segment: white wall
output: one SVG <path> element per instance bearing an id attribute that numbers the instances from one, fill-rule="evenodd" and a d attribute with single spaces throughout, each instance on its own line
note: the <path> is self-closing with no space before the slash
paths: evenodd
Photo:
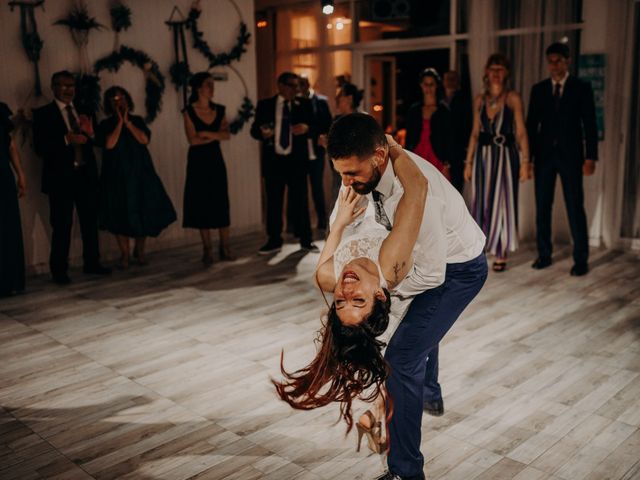
<path id="1" fill-rule="evenodd" d="M 167 79 L 162 111 L 151 125 L 152 139 L 149 147 L 157 170 L 178 213 L 178 220 L 157 238 L 149 241 L 149 251 L 200 241 L 197 231 L 181 229 L 182 199 L 188 146 L 183 132 L 180 95 L 170 82 L 168 70 L 174 59 L 172 32 L 164 25 L 176 3 L 186 16 L 191 0 L 124 0 L 132 11 L 132 27 L 120 35 L 121 43 L 146 52 L 157 62 Z M 61 69 L 77 70 L 79 65 L 77 51 L 66 28 L 52 25 L 54 21 L 66 15 L 71 5 L 71 0 L 46 1 L 46 10 L 36 9 L 36 16 L 40 34 L 44 42 L 40 64 L 44 98 L 33 98 L 34 75 L 32 65 L 28 60 L 20 42 L 20 15 L 18 9 L 11 12 L 5 1 L 0 7 L 0 101 L 7 103 L 14 112 L 23 107 L 38 106 L 52 99 L 48 81 L 52 73 Z M 248 123 L 240 133 L 221 145 L 228 169 L 231 210 L 232 234 L 261 229 L 261 197 L 258 144 L 250 137 Z M 23 163 L 28 179 L 28 193 L 21 203 L 26 260 L 32 270 L 46 270 L 49 252 L 48 198 L 40 192 L 41 160 L 33 153 L 30 136 L 25 139 L 18 138 Z M 228 51 L 235 43 L 240 18 L 229 0 L 209 0 L 204 3 L 199 25 L 214 52 Z M 132 93 L 138 114 L 144 114 L 144 82 L 141 71 L 126 63 L 116 75 L 105 71 L 101 76 L 102 91 L 114 84 L 122 85 Z M 214 101 L 226 105 L 229 122 L 234 118 L 244 95 L 242 83 L 229 68 L 215 68 L 228 73 L 228 81 L 217 81 Z M 256 103 L 256 71 L 255 46 L 252 40 L 241 60 L 233 64 L 244 77 L 252 100 Z M 88 51 L 92 63 L 112 50 L 114 34 L 110 29 L 91 32 Z M 90 14 L 105 26 L 110 25 L 108 0 L 90 0 L 89 4 Z M 254 26 L 253 2 L 249 0 L 235 0 L 251 33 Z M 103 258 L 113 257 L 117 249 L 113 237 L 103 232 L 100 239 Z M 208 65 L 200 53 L 189 47 L 188 54 L 192 71 L 204 70 Z M 81 244 L 77 222 L 74 226 L 71 261 L 76 264 L 81 255 Z"/>
<path id="2" fill-rule="evenodd" d="M 605 139 L 599 142 L 598 148 L 599 156 L 595 174 L 590 177 L 584 177 L 585 208 L 587 216 L 589 231 L 590 245 L 597 246 L 601 244 L 603 233 L 604 178 L 607 166 L 613 159 L 607 158 L 604 154 L 607 147 L 606 143 L 611 141 L 612 134 L 605 129 Z M 581 54 L 606 53 L 607 14 L 608 8 L 615 8 L 615 1 L 605 8 L 605 4 L 600 0 L 583 0 L 583 18 L 585 25 L 581 35 Z M 611 89 L 610 76 L 605 75 L 605 89 Z M 605 123 L 608 116 L 614 115 L 613 110 L 605 108 Z M 609 58 L 605 57 L 605 62 L 609 63 Z"/>

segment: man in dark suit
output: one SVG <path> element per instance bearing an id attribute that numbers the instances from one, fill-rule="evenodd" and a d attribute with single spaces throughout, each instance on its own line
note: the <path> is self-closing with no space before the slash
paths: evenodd
<path id="1" fill-rule="evenodd" d="M 449 119 L 452 131 L 452 143 L 450 163 L 450 171 L 451 183 L 461 194 L 464 187 L 464 163 L 471 130 L 472 118 L 472 109 L 469 95 L 461 90 L 460 77 L 457 71 L 452 70 L 444 73 L 443 78 L 443 85 L 445 93 L 442 103 L 447 107 L 450 113 Z"/>
<path id="2" fill-rule="evenodd" d="M 588 274 L 588 236 L 586 215 L 584 210 L 583 175 L 589 176 L 594 174 L 598 142 L 593 93 L 590 84 L 569 74 L 570 57 L 569 46 L 555 42 L 546 49 L 547 63 L 551 78 L 538 83 L 532 88 L 527 119 L 527 127 L 534 166 L 538 258 L 531 266 L 536 269 L 547 268 L 552 262 L 551 224 L 556 175 L 560 176 L 574 246 L 573 251 L 574 264 L 570 272 L 574 277 Z"/>
<path id="3" fill-rule="evenodd" d="M 73 103 L 75 92 L 75 76 L 66 70 L 52 75 L 51 85 L 55 100 L 33 112 L 33 134 L 36 153 L 43 159 L 42 184 L 42 192 L 48 195 L 50 208 L 50 221 L 52 229 L 50 261 L 50 269 L 53 281 L 59 284 L 70 284 L 68 273 L 68 261 L 74 205 L 78 214 L 83 244 L 83 272 L 94 274 L 109 274 L 110 270 L 100 265 L 99 256 L 97 218 L 98 176 L 91 138 L 93 134 L 91 119 L 77 111 Z"/>
<path id="4" fill-rule="evenodd" d="M 267 254 L 279 251 L 282 245 L 283 208 L 285 187 L 289 189 L 289 198 L 291 203 L 293 220 L 303 250 L 319 251 L 312 241 L 308 205 L 307 175 L 309 158 L 308 141 L 313 120 L 313 114 L 310 100 L 296 97 L 299 88 L 298 75 L 286 71 L 278 77 L 278 94 L 271 98 L 260 100 L 257 105 L 255 117 L 251 127 L 251 136 L 262 142 L 262 172 L 265 182 L 267 209 L 267 227 L 268 241 L 259 249 L 259 254 Z"/>
<path id="5" fill-rule="evenodd" d="M 309 176 L 312 196 L 318 221 L 317 228 L 321 230 L 325 230 L 327 225 L 326 208 L 324 192 L 324 174 L 326 137 L 332 122 L 332 118 L 327 97 L 319 94 L 311 88 L 308 78 L 304 77 L 300 77 L 300 93 L 302 97 L 310 100 L 314 118 L 314 128 L 311 129 L 308 141 L 309 145 L 308 149 L 309 153 Z"/>

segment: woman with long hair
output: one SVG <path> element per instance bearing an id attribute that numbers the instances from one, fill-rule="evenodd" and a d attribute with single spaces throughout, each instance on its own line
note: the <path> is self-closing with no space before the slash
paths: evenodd
<path id="1" fill-rule="evenodd" d="M 531 167 L 527 134 L 523 114 L 523 102 L 519 93 L 507 87 L 510 70 L 510 62 L 503 54 L 495 53 L 490 56 L 486 62 L 484 79 L 485 91 L 477 96 L 474 101 L 474 119 L 465 162 L 464 178 L 472 183 L 472 215 L 487 237 L 486 250 L 496 257 L 492 269 L 498 273 L 506 269 L 508 252 L 514 252 L 518 246 L 518 181 L 523 182 L 531 178 Z"/>
<path id="2" fill-rule="evenodd" d="M 385 343 L 378 337 L 387 331 L 391 303 L 390 294 L 403 280 L 409 271 L 420 269 L 413 261 L 413 249 L 422 223 L 414 220 L 423 216 L 427 191 L 427 180 L 415 163 L 391 137 L 387 136 L 389 158 L 404 190 L 395 213 L 393 228 L 391 232 L 375 220 L 374 205 L 360 206 L 363 198 L 350 187 L 341 192 L 336 216 L 319 259 L 315 277 L 320 290 L 333 293 L 334 299 L 319 335 L 319 349 L 315 358 L 308 366 L 289 374 L 281 365 L 285 381 L 273 383 L 280 398 L 296 409 L 312 409 L 339 401 L 341 415 L 350 430 L 353 426 L 352 401 L 358 397 L 367 402 L 384 399 L 384 383 L 390 371 L 382 353 Z M 384 444 L 374 415 L 368 412 L 360 420 L 359 431 L 367 433 L 373 450 L 382 451 Z M 364 218 L 355 227 L 352 221 L 364 214 Z"/>
<path id="3" fill-rule="evenodd" d="M 141 116 L 133 115 L 134 105 L 130 95 L 123 87 L 115 86 L 108 89 L 104 95 L 104 112 L 109 116 L 99 124 L 97 131 L 97 143 L 104 148 L 101 179 L 99 218 L 99 226 L 115 235 L 121 255 L 118 266 L 122 269 L 129 268 L 130 246 L 130 238 L 135 238 L 134 255 L 140 265 L 147 264 L 145 252 L 147 236 L 155 237 L 176 219 L 175 210 L 156 172 L 147 146 L 152 135 Z"/>
<path id="4" fill-rule="evenodd" d="M 363 91 L 357 88 L 357 86 L 349 82 L 345 82 L 338 87 L 336 93 L 336 119 L 341 116 L 356 112 L 359 108 L 363 97 Z"/>
<path id="5" fill-rule="evenodd" d="M 422 91 L 422 100 L 412 105 L 407 112 L 406 148 L 433 164 L 445 177 L 450 178 L 449 165 L 452 149 L 452 130 L 450 126 L 450 115 L 448 109 L 441 103 L 444 98 L 444 90 L 440 76 L 434 68 L 427 68 L 420 75 L 420 87 Z"/>
<path id="6" fill-rule="evenodd" d="M 183 116 L 185 131 L 189 144 L 187 171 L 184 193 L 184 202 L 183 227 L 199 229 L 203 247 L 202 263 L 206 266 L 213 264 L 211 233 L 211 229 L 219 229 L 219 255 L 221 260 L 235 261 L 236 257 L 231 253 L 229 237 L 230 213 L 226 167 L 219 142 L 229 140 L 230 136 L 229 126 L 225 116 L 225 106 L 213 102 L 214 90 L 214 80 L 209 72 L 200 72 L 193 75 L 189 81 L 191 93 Z"/>

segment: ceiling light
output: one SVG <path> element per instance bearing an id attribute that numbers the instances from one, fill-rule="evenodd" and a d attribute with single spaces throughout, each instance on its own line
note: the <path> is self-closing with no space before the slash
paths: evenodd
<path id="1" fill-rule="evenodd" d="M 334 11 L 334 1 L 332 0 L 321 0 L 322 10 L 323 14 L 327 15 L 331 15 Z"/>

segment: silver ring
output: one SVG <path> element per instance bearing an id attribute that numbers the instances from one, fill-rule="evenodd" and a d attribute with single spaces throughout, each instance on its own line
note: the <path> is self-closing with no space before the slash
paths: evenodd
<path id="1" fill-rule="evenodd" d="M 502 134 L 498 134 L 493 137 L 493 141 L 494 145 L 499 146 L 503 146 L 506 142 L 506 137 Z"/>

